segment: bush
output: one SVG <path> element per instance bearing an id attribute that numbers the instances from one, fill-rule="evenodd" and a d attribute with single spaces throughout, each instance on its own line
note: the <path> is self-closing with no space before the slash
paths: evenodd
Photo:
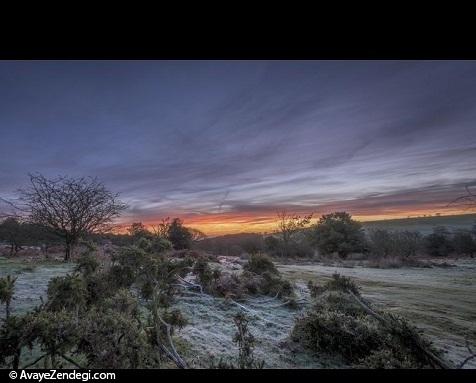
<path id="1" fill-rule="evenodd" d="M 78 258 L 77 262 L 76 271 L 78 271 L 84 274 L 85 275 L 89 275 L 93 273 L 99 268 L 100 264 L 99 262 L 94 255 L 87 253 L 89 254 L 85 254 Z"/>
<path id="2" fill-rule="evenodd" d="M 315 286 L 310 282 L 311 294 L 315 300 L 313 308 L 295 321 L 295 325 L 291 333 L 291 339 L 301 344 L 306 348 L 314 352 L 322 352 L 340 357 L 355 367 L 374 368 L 420 368 L 431 367 L 433 363 L 421 347 L 433 354 L 438 356 L 439 352 L 404 319 L 384 312 L 378 312 L 379 319 L 369 313 L 372 309 L 369 303 L 365 301 L 360 297 L 355 298 L 358 287 L 348 278 L 334 275 L 332 279 L 322 286 Z M 354 292 L 353 297 L 348 291 Z"/>
<path id="3" fill-rule="evenodd" d="M 322 216 L 319 220 L 318 224 L 313 227 L 313 237 L 318 249 L 322 254 L 327 255 L 337 253 L 340 257 L 344 258 L 349 254 L 353 252 L 361 252 L 365 250 L 365 237 L 361 224 L 353 219 L 347 212 L 338 212 Z"/>
<path id="4" fill-rule="evenodd" d="M 316 285 L 311 281 L 308 282 L 308 287 L 310 291 L 311 296 L 315 297 L 327 291 L 335 291 L 346 292 L 351 291 L 355 296 L 360 296 L 359 288 L 352 279 L 341 275 L 337 273 L 334 273 L 329 281 L 328 281 L 322 285 Z"/>
<path id="5" fill-rule="evenodd" d="M 48 285 L 47 295 L 48 297 L 48 308 L 54 311 L 57 311 L 65 309 L 70 310 L 82 308 L 86 305 L 88 293 L 86 284 L 82 277 L 77 275 L 67 275 L 63 277 L 56 277 L 51 280 Z"/>
<path id="6" fill-rule="evenodd" d="M 266 272 L 274 274 L 278 274 L 278 271 L 275 266 L 271 259 L 267 256 L 263 254 L 255 254 L 251 255 L 247 263 L 243 266 L 244 270 L 252 272 L 256 274 L 260 275 Z"/>

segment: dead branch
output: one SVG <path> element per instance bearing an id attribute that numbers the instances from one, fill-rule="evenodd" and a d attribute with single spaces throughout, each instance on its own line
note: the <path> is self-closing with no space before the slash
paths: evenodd
<path id="1" fill-rule="evenodd" d="M 414 344 L 427 358 L 430 363 L 434 366 L 439 367 L 443 369 L 448 369 L 455 368 L 447 362 L 443 360 L 424 347 L 419 340 L 414 338 Z M 360 299 L 354 294 L 348 290 L 347 291 L 362 308 L 370 315 L 375 318 L 386 327 L 388 328 L 393 332 L 398 334 L 396 335 L 402 335 L 396 331 L 394 326 L 386 319 L 382 316 L 374 311 Z"/>

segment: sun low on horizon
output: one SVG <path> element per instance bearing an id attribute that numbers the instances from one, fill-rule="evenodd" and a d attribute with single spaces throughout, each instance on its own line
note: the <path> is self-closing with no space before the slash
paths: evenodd
<path id="1" fill-rule="evenodd" d="M 0 62 L 0 127 L 2 138 L 0 182 L 0 197 L 9 198 L 28 181 L 28 173 L 38 172 L 51 177 L 61 175 L 97 177 L 129 205 L 117 223 L 123 226 L 137 221 L 152 226 L 165 217 L 180 217 L 186 226 L 198 229 L 211 236 L 227 234 L 275 231 L 277 222 L 276 213 L 283 210 L 300 215 L 314 213 L 314 218 L 336 211 L 346 211 L 361 221 L 436 215 L 467 214 L 466 210 L 449 203 L 465 192 L 465 187 L 476 185 L 476 136 L 473 131 L 476 111 L 476 62 L 467 61 L 171 61 L 4 61 Z"/>

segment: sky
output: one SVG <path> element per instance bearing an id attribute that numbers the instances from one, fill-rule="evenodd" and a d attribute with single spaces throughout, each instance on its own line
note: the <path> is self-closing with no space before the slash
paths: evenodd
<path id="1" fill-rule="evenodd" d="M 17 61 L 0 61 L 0 197 L 15 198 L 16 190 L 28 182 L 28 173 L 39 172 L 50 177 L 61 175 L 98 177 L 111 191 L 118 192 L 129 207 L 117 222 L 124 225 L 136 221 L 153 224 L 168 216 L 182 218 L 186 225 L 197 228 L 210 235 L 241 232 L 272 231 L 275 225 L 277 211 L 321 214 L 344 210 L 361 220 L 368 220 L 434 214 L 462 213 L 461 209 L 448 203 L 464 192 L 464 185 L 476 185 L 476 61 Z"/>

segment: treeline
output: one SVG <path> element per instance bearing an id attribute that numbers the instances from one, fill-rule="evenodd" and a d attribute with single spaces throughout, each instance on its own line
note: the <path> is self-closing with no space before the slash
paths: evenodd
<path id="1" fill-rule="evenodd" d="M 206 237 L 204 234 L 196 229 L 185 227 L 179 218 L 175 218 L 170 221 L 168 218 L 163 220 L 161 224 L 154 226 L 149 230 L 140 222 L 132 223 L 123 234 L 118 234 L 110 232 L 102 233 L 86 233 L 81 236 L 81 240 L 86 241 L 91 241 L 100 244 L 110 243 L 117 246 L 128 246 L 140 243 L 142 247 L 148 247 L 153 248 L 159 251 L 170 249 L 181 250 L 186 249 L 190 249 L 196 241 Z M 53 246 L 63 245 L 63 239 L 47 226 L 22 220 L 14 217 L 9 217 L 0 222 L 0 244 L 9 247 L 9 252 L 10 256 L 14 256 L 25 247 L 31 246 L 40 247 L 45 255 L 49 254 L 47 250 Z"/>
<path id="2" fill-rule="evenodd" d="M 311 216 L 288 215 L 284 213 L 280 213 L 279 229 L 271 235 L 249 234 L 231 235 L 207 239 L 197 244 L 200 249 L 217 254 L 238 256 L 244 253 L 266 253 L 274 257 L 283 258 L 290 258 L 311 257 L 317 254 L 321 256 L 338 256 L 344 260 L 352 254 L 359 254 L 368 258 L 380 258 L 393 257 L 410 258 L 420 255 L 443 257 L 453 254 L 469 256 L 473 257 L 476 252 L 476 225 L 470 230 L 461 230 L 451 231 L 447 228 L 442 226 L 435 227 L 431 234 L 423 235 L 419 232 L 406 230 L 396 231 L 381 229 L 364 230 L 362 224 L 354 219 L 347 212 L 337 212 L 324 215 L 314 224 L 310 224 Z"/>

